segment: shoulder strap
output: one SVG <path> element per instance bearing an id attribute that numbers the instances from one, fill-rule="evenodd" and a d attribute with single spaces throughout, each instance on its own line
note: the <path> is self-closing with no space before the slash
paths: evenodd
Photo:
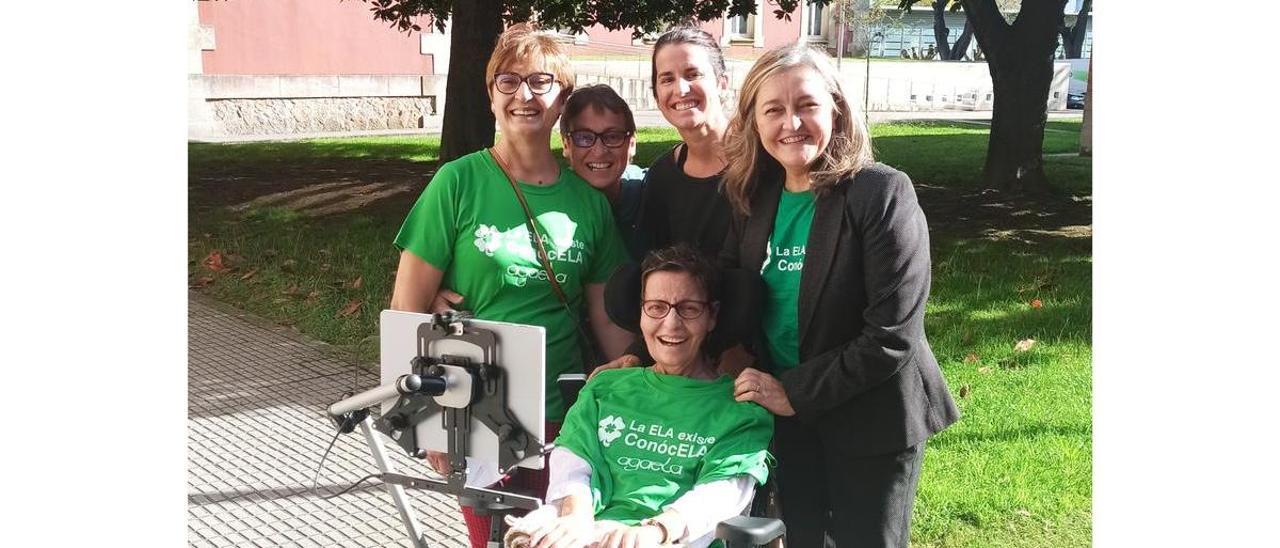
<path id="1" fill-rule="evenodd" d="M 557 280 L 535 222 L 531 211 L 523 194 L 518 185 L 503 162 L 491 147 L 489 151 L 491 156 L 508 181 L 516 196 L 524 212 L 527 228 L 537 249 L 535 254 L 546 275 L 553 292 L 563 305 L 568 306 L 568 300 Z"/>

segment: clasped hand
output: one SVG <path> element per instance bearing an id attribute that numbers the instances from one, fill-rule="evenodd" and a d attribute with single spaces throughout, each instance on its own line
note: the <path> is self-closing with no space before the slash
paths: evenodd
<path id="1" fill-rule="evenodd" d="M 783 387 L 776 377 L 754 368 L 746 368 L 735 379 L 734 390 L 735 400 L 740 402 L 749 401 L 757 403 L 776 415 L 783 416 L 792 416 L 796 413 Z"/>
<path id="2" fill-rule="evenodd" d="M 657 526 L 629 526 L 616 522 L 596 522 L 576 516 L 561 516 L 552 519 L 530 532 L 528 547 L 536 548 L 652 548 L 661 546 L 663 532 Z"/>

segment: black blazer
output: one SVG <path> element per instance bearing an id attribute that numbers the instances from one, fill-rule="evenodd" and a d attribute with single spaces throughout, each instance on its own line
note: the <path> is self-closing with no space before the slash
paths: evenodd
<path id="1" fill-rule="evenodd" d="M 908 175 L 877 162 L 817 196 L 798 296 L 799 366 L 778 376 L 800 420 L 819 431 L 825 445 L 849 455 L 877 455 L 902 450 L 921 442 L 960 418 L 924 332 L 924 314 L 931 281 L 929 239 L 926 221 Z M 775 171 L 759 177 L 752 196 L 750 217 L 735 213 L 721 257 L 722 264 L 760 271 L 783 187 L 781 173 Z M 753 344 L 755 356 L 764 356 L 761 331 Z"/>

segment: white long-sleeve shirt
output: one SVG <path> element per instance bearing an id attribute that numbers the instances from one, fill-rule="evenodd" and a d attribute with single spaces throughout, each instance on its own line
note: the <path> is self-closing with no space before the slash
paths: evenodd
<path id="1" fill-rule="evenodd" d="M 721 521 L 740 514 L 750 505 L 755 492 L 755 479 L 748 475 L 741 475 L 730 478 L 699 484 L 663 509 L 677 511 L 685 522 L 686 528 L 683 532 L 671 530 L 672 542 L 680 542 L 691 548 L 702 548 L 708 546 L 714 539 L 715 528 Z M 592 500 L 590 485 L 592 470 L 590 463 L 568 450 L 556 447 L 550 455 L 549 485 L 546 496 L 547 508 L 557 507 L 560 500 L 571 495 L 579 495 L 588 501 Z"/>

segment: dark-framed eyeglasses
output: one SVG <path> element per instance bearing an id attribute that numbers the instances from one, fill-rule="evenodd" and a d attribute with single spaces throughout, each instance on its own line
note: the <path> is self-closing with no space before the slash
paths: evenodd
<path id="1" fill-rule="evenodd" d="M 712 304 L 706 301 L 684 300 L 674 303 L 661 300 L 643 300 L 641 306 L 643 313 L 651 318 L 660 319 L 667 317 L 671 310 L 675 309 L 678 316 L 687 320 L 692 320 L 701 317 Z"/>
<path id="2" fill-rule="evenodd" d="M 574 146 L 582 148 L 588 148 L 593 147 L 598 138 L 607 148 L 617 148 L 626 144 L 633 132 L 627 131 L 620 131 L 612 130 L 600 133 L 584 129 L 579 129 L 569 133 L 570 139 Z"/>
<path id="3" fill-rule="evenodd" d="M 555 83 L 555 77 L 552 73 L 536 72 L 523 76 L 513 72 L 495 73 L 494 80 L 496 89 L 503 94 L 514 94 L 519 88 L 522 83 L 527 83 L 532 94 L 541 95 L 548 93 Z"/>

